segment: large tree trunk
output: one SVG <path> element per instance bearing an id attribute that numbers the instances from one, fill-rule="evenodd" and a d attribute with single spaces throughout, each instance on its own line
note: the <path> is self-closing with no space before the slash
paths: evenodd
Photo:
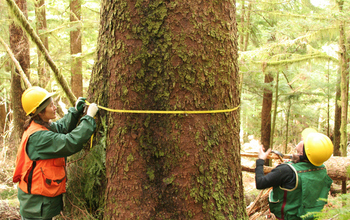
<path id="1" fill-rule="evenodd" d="M 23 132 L 23 125 L 26 118 L 25 113 L 22 107 L 21 102 L 21 96 L 23 92 L 21 85 L 21 78 L 18 72 L 14 67 L 11 76 L 11 106 L 13 111 L 13 115 L 14 127 L 11 139 L 14 141 L 14 144 L 19 143 L 21 136 Z M 21 28 L 13 22 L 10 25 L 10 32 L 9 30 L 10 38 L 10 47 L 21 66 L 23 70 L 29 78 L 30 58 L 29 50 L 30 51 L 29 41 L 26 35 Z M 17 0 L 16 3 L 22 11 L 27 18 L 27 7 L 26 0 Z"/>
<path id="2" fill-rule="evenodd" d="M 43 44 L 48 51 L 48 37 L 40 33 L 47 30 L 46 15 L 46 11 L 45 0 L 37 0 L 39 1 L 34 1 L 35 5 L 36 23 L 36 30 Z M 42 54 L 38 48 L 37 56 L 38 54 L 38 74 L 40 79 L 39 82 L 39 86 L 46 88 L 50 79 L 50 75 L 48 67 L 46 62 Z"/>
<path id="3" fill-rule="evenodd" d="M 81 1 L 79 0 L 71 0 L 70 3 L 70 11 L 71 9 L 70 17 L 70 21 L 72 26 L 75 27 L 75 30 L 70 31 L 70 45 L 72 61 L 71 64 L 71 83 L 72 91 L 76 97 L 82 97 L 83 95 L 83 90 L 82 67 L 82 63 L 81 56 L 80 56 L 82 52 L 81 33 L 81 26 L 80 22 L 81 16 Z"/>
<path id="4" fill-rule="evenodd" d="M 207 1 L 189 0 L 138 2 L 130 1 L 103 1 L 101 9 L 101 22 L 96 63 L 94 67 L 89 90 L 90 100 L 113 109 L 144 110 L 210 110 L 234 108 L 240 104 L 237 60 L 237 30 L 235 18 L 235 3 L 231 1 Z M 106 156 L 106 174 L 107 178 L 105 219 L 246 219 L 246 214 L 244 200 L 239 152 L 240 148 L 239 135 L 239 111 L 211 114 L 143 114 L 111 113 L 101 110 L 99 115 L 108 122 L 108 130 Z"/>

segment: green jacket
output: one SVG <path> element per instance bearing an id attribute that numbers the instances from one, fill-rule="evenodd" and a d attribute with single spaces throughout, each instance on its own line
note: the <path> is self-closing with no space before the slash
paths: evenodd
<path id="1" fill-rule="evenodd" d="M 288 164 L 296 174 L 296 186 L 292 189 L 285 189 L 281 187 L 274 187 L 270 194 L 269 201 L 270 211 L 276 215 L 280 219 L 290 220 L 309 219 L 314 219 L 312 212 L 317 212 L 321 211 L 326 203 L 332 180 L 327 174 L 325 166 L 323 165 L 317 167 L 307 162 L 301 162 L 299 163 L 288 163 Z"/>
<path id="2" fill-rule="evenodd" d="M 89 116 L 84 116 L 80 119 L 80 114 L 74 108 L 70 108 L 67 114 L 61 119 L 50 124 L 50 131 L 38 131 L 31 135 L 27 143 L 27 151 L 28 155 L 31 160 L 40 160 L 67 157 L 80 151 L 96 129 L 96 124 L 94 119 Z M 18 187 L 18 198 L 20 202 L 20 214 L 26 218 L 51 218 L 59 214 L 63 207 L 62 195 L 55 197 L 47 197 L 39 195 L 26 194 Z"/>

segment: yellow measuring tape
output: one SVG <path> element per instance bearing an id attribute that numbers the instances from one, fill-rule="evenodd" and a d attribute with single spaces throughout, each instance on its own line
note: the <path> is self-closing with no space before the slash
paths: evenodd
<path id="1" fill-rule="evenodd" d="M 107 111 L 121 113 L 139 113 L 158 114 L 203 114 L 218 113 L 222 113 L 231 112 L 236 110 L 240 107 L 239 106 L 235 107 L 236 108 L 221 110 L 212 110 L 192 111 L 171 111 L 151 110 L 124 110 L 112 109 L 98 105 L 97 104 L 98 108 L 103 109 Z M 92 134 L 90 144 L 90 149 L 92 148 L 93 136 Z M 92 104 L 87 101 L 85 101 L 87 105 L 88 105 Z"/>
<path id="2" fill-rule="evenodd" d="M 231 109 L 219 110 L 215 110 L 189 111 L 185 111 L 181 110 L 177 111 L 171 111 L 153 110 L 124 110 L 112 109 L 98 105 L 98 108 L 103 109 L 107 111 L 121 113 L 139 113 L 158 114 L 203 114 L 218 113 L 222 113 L 231 112 L 236 110 L 240 107 L 238 106 L 236 107 Z M 88 105 L 92 104 L 87 101 L 86 100 L 86 104 Z"/>

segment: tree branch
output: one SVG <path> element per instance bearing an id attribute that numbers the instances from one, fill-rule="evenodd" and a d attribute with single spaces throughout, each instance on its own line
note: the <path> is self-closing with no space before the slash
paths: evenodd
<path id="1" fill-rule="evenodd" d="M 4 47 L 11 58 L 17 69 L 24 82 L 25 82 L 26 88 L 28 88 L 32 87 L 32 86 L 29 80 L 23 70 L 20 64 L 15 57 L 11 50 L 1 37 L 0 36 L 0 41 L 1 43 Z"/>

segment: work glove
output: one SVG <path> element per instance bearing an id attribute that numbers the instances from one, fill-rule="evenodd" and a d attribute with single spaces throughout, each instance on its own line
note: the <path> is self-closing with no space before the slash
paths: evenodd
<path id="1" fill-rule="evenodd" d="M 97 104 L 93 103 L 92 102 L 89 106 L 88 110 L 87 111 L 87 115 L 92 116 L 90 117 L 94 117 L 96 114 L 98 110 L 98 108 Z"/>
<path id="2" fill-rule="evenodd" d="M 85 106 L 85 102 L 86 98 L 82 97 L 79 97 L 77 101 L 76 100 L 75 108 L 79 113 L 83 113 Z"/>

